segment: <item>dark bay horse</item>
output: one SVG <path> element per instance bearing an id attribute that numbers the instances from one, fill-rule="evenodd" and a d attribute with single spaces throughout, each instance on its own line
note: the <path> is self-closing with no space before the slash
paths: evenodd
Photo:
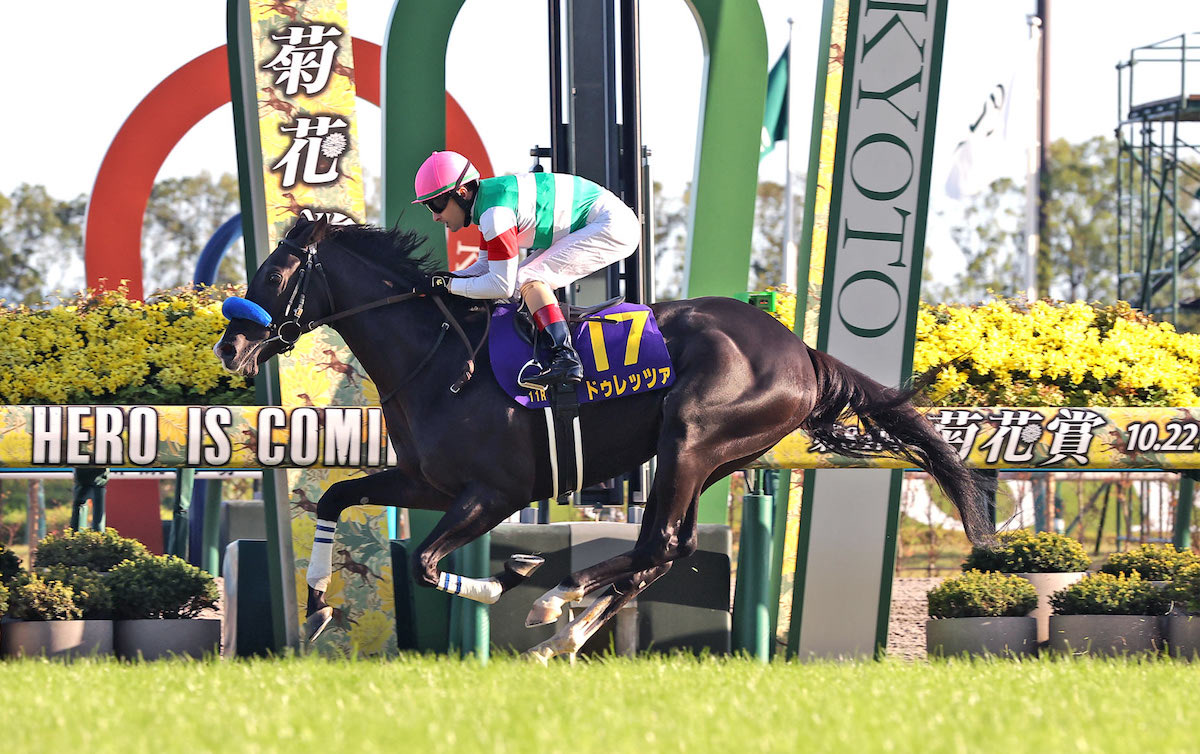
<path id="1" fill-rule="evenodd" d="M 535 500 L 554 497 L 543 413 L 520 408 L 495 383 L 484 344 L 474 378 L 452 393 L 469 353 L 461 340 L 437 337 L 447 321 L 457 320 L 473 344 L 482 339 L 491 308 L 479 301 L 413 294 L 433 265 L 416 253 L 424 240 L 414 234 L 363 226 L 335 227 L 302 218 L 256 272 L 240 309 L 229 310 L 230 324 L 214 350 L 227 369 L 249 375 L 309 329 L 327 323 L 336 328 L 378 388 L 398 466 L 373 475 L 332 485 L 317 503 L 318 528 L 308 580 L 310 639 L 327 624 L 334 610 L 325 603 L 334 526 L 346 507 L 367 503 L 443 511 L 445 515 L 413 555 L 413 572 L 420 584 L 490 603 L 530 573 L 540 560 L 518 556 L 492 579 L 470 579 L 439 571 L 439 561 Z M 587 611 L 530 653 L 540 659 L 577 651 L 609 618 L 696 547 L 697 500 L 702 490 L 757 458 L 794 430 L 802 428 L 836 452 L 860 456 L 860 441 L 840 428 L 839 419 L 857 418 L 869 440 L 931 473 L 957 507 L 971 542 L 989 545 L 993 534 L 981 480 L 898 390 L 888 388 L 809 346 L 766 313 L 733 299 L 712 297 L 656 304 L 652 307 L 674 365 L 677 380 L 670 388 L 580 407 L 586 486 L 628 472 L 657 454 L 657 469 L 636 544 L 630 551 L 575 573 L 534 603 L 526 625 L 541 625 L 557 619 L 564 604 L 608 586 Z M 390 299 L 389 303 L 366 309 L 361 305 Z"/>

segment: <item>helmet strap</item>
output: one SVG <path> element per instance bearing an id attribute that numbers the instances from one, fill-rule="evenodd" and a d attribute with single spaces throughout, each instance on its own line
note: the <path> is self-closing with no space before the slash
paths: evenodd
<path id="1" fill-rule="evenodd" d="M 466 220 L 466 224 L 469 224 L 473 216 L 473 208 L 477 192 L 471 194 L 469 198 L 463 196 L 458 192 L 457 188 L 451 192 L 451 198 L 464 212 Z"/>

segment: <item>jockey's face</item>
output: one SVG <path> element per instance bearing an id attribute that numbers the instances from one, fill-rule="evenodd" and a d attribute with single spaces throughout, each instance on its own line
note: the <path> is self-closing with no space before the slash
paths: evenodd
<path id="1" fill-rule="evenodd" d="M 465 212 L 458 202 L 451 200 L 448 193 L 426 203 L 432 214 L 435 221 L 443 224 L 452 232 L 458 231 L 466 227 L 467 221 Z M 461 187 L 457 192 L 465 196 L 466 190 Z M 443 199 L 447 201 L 444 206 L 438 207 Z"/>

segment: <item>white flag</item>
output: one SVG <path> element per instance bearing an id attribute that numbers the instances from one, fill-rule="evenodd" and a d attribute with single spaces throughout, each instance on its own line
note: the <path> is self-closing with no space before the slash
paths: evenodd
<path id="1" fill-rule="evenodd" d="M 955 148 L 945 190 L 949 197 L 958 200 L 979 194 L 993 181 L 1004 175 L 1024 173 L 1024 151 L 1033 134 L 1034 114 L 1032 105 L 1035 100 L 1036 84 L 1037 41 L 1035 37 L 1025 43 L 1015 69 L 1007 82 L 995 84 L 982 103 L 975 119 L 968 127 L 968 136 Z"/>

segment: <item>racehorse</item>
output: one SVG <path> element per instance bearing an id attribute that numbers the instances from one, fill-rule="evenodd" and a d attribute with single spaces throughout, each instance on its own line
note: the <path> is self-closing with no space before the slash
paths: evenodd
<path id="1" fill-rule="evenodd" d="M 470 579 L 439 571 L 439 561 L 535 500 L 554 497 L 546 421 L 542 413 L 519 407 L 497 384 L 486 356 L 489 303 L 420 293 L 433 262 L 417 253 L 425 240 L 415 233 L 364 226 L 331 226 L 322 220 L 299 219 L 252 277 L 241 309 L 226 310 L 231 320 L 214 350 L 228 370 L 249 375 L 308 331 L 327 323 L 337 330 L 377 386 L 397 466 L 369 476 L 333 484 L 317 502 L 317 519 L 333 523 L 348 506 L 371 503 L 445 512 L 438 524 L 412 555 L 412 570 L 418 583 L 490 603 L 530 574 L 541 560 L 518 556 L 492 579 Z M 579 407 L 586 485 L 619 476 L 657 455 L 657 469 L 637 540 L 630 551 L 574 573 L 535 602 L 525 625 L 543 625 L 559 618 L 563 605 L 608 586 L 584 613 L 528 653 L 540 660 L 577 651 L 616 612 L 697 547 L 697 498 L 704 489 L 754 460 L 794 430 L 803 429 L 834 452 L 861 457 L 864 437 L 877 449 L 903 458 L 933 475 L 957 508 L 971 543 L 988 547 L 993 535 L 984 482 L 910 403 L 913 392 L 888 388 L 808 345 L 764 311 L 730 298 L 707 297 L 651 305 L 677 375 L 671 387 Z M 310 569 L 308 609 L 310 640 L 334 615 Z M 464 364 L 478 348 L 481 355 L 473 379 Z M 847 433 L 841 421 L 857 418 L 860 434 Z M 443 335 L 451 323 L 465 346 Z"/>

